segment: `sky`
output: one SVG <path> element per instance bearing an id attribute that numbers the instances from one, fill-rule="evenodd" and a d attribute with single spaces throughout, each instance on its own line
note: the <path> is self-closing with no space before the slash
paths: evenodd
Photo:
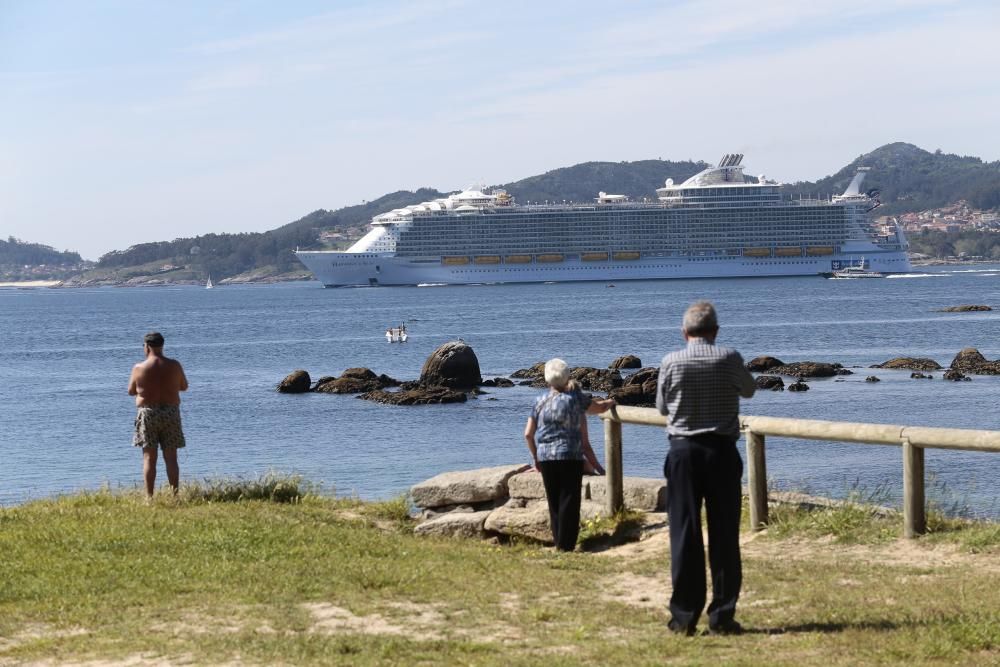
<path id="1" fill-rule="evenodd" d="M 0 0 L 0 235 L 80 252 L 88 260 L 130 245 L 209 233 L 267 231 L 321 208 L 334 209 L 423 185 L 449 192 L 474 182 L 505 183 L 589 160 L 630 161 L 655 158 L 717 161 L 723 153 L 742 152 L 748 172 L 788 182 L 822 178 L 881 145 L 897 140 L 991 161 L 1000 159 L 1000 2 L 970 0 L 780 0 L 476 2 L 462 0 L 331 2 L 136 0 Z"/>

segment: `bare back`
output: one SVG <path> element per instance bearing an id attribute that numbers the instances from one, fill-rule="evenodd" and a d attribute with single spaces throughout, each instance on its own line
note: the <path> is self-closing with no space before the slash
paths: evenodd
<path id="1" fill-rule="evenodd" d="M 129 394 L 136 396 L 136 406 L 161 405 L 179 405 L 181 401 L 179 393 L 188 389 L 188 383 L 181 365 L 178 361 L 161 355 L 151 354 L 145 360 L 135 365 L 132 370 L 129 386 Z"/>

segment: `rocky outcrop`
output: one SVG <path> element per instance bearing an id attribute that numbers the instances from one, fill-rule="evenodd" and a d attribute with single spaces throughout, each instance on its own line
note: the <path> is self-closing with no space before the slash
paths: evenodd
<path id="1" fill-rule="evenodd" d="M 900 369 L 920 371 L 940 370 L 942 367 L 934 360 L 928 358 L 898 357 L 879 364 L 872 365 L 871 368 L 894 369 Z"/>
<path id="2" fill-rule="evenodd" d="M 429 508 L 497 500 L 508 496 L 508 481 L 512 476 L 529 468 L 527 465 L 509 465 L 473 470 L 449 472 L 440 474 L 411 487 L 410 494 L 414 504 L 420 507 Z"/>
<path id="3" fill-rule="evenodd" d="M 784 365 L 784 362 L 776 358 L 768 356 L 758 356 L 746 363 L 746 367 L 749 371 L 756 372 L 764 372 Z"/>
<path id="4" fill-rule="evenodd" d="M 777 391 L 783 391 L 785 388 L 784 382 L 780 377 L 773 375 L 760 375 L 755 378 L 755 383 L 758 389 Z"/>
<path id="5" fill-rule="evenodd" d="M 466 402 L 468 398 L 466 392 L 437 386 L 418 386 L 418 387 L 396 391 L 373 390 L 360 394 L 357 398 L 387 405 L 421 405 L 459 403 Z"/>
<path id="6" fill-rule="evenodd" d="M 368 368 L 351 368 L 344 371 L 340 377 L 325 377 L 318 380 L 313 390 L 322 393 L 345 394 L 369 392 L 393 386 L 398 386 L 400 382 L 386 375 L 378 375 Z"/>
<path id="7" fill-rule="evenodd" d="M 277 391 L 281 393 L 305 393 L 310 390 L 311 380 L 308 372 L 300 369 L 294 371 L 284 378 L 276 387 Z"/>
<path id="8" fill-rule="evenodd" d="M 788 391 L 795 392 L 804 392 L 809 390 L 811 388 L 803 380 L 801 377 L 797 381 L 791 384 L 787 387 Z"/>
<path id="9" fill-rule="evenodd" d="M 571 379 L 577 382 L 578 386 L 582 389 L 590 391 L 599 391 L 608 392 L 623 385 L 623 380 L 621 374 L 616 370 L 602 369 L 587 367 L 576 367 L 571 370 L 570 375 Z"/>
<path id="10" fill-rule="evenodd" d="M 519 369 L 510 375 L 511 378 L 520 379 L 536 380 L 544 378 L 544 370 L 545 362 L 537 362 L 529 368 L 523 369 Z"/>
<path id="11" fill-rule="evenodd" d="M 628 369 L 638 369 L 642 367 L 641 359 L 633 355 L 625 355 L 615 359 L 609 367 L 609 369 L 615 370 Z"/>
<path id="12" fill-rule="evenodd" d="M 646 367 L 624 379 L 623 386 L 613 390 L 608 395 L 621 405 L 648 407 L 655 406 L 657 383 L 660 369 L 653 367 Z"/>
<path id="13" fill-rule="evenodd" d="M 837 363 L 831 363 L 807 361 L 794 362 L 770 368 L 769 372 L 780 375 L 799 377 L 830 377 L 838 375 L 848 375 L 853 374 L 852 371 L 843 368 L 841 364 Z"/>
<path id="14" fill-rule="evenodd" d="M 461 341 L 453 341 L 444 344 L 437 348 L 426 360 L 421 371 L 420 383 L 426 386 L 435 386 L 448 387 L 454 389 L 470 389 L 483 383 L 478 359 L 472 348 Z"/>
<path id="15" fill-rule="evenodd" d="M 943 373 L 942 378 L 946 380 L 955 381 L 970 381 L 971 379 L 959 370 L 952 369 L 948 369 Z"/>
<path id="16" fill-rule="evenodd" d="M 937 312 L 979 312 L 992 311 L 993 309 L 987 305 L 958 305 L 944 308 Z"/>
<path id="17" fill-rule="evenodd" d="M 979 375 L 1000 375 L 1000 360 L 992 361 L 987 360 L 976 348 L 963 348 L 955 357 L 950 365 L 950 369 L 967 373 Z"/>

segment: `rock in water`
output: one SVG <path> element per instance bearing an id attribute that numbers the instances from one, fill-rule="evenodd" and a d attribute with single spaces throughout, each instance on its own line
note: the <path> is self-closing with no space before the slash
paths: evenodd
<path id="1" fill-rule="evenodd" d="M 830 377 L 838 375 L 842 375 L 851 374 L 851 372 L 844 368 L 838 363 L 833 363 L 806 361 L 794 362 L 773 367 L 768 370 L 774 374 L 799 377 Z"/>
<path id="2" fill-rule="evenodd" d="M 761 375 L 755 378 L 755 383 L 758 388 L 761 389 L 776 391 L 782 391 L 785 389 L 784 382 L 780 377 L 773 375 Z"/>
<path id="3" fill-rule="evenodd" d="M 425 362 L 421 372 L 420 383 L 424 385 L 432 385 L 441 386 L 457 389 L 470 389 L 483 383 L 478 359 L 471 347 L 460 341 L 454 341 L 443 344 L 432 353 Z"/>
<path id="4" fill-rule="evenodd" d="M 807 391 L 811 388 L 802 380 L 804 379 L 800 378 L 794 383 L 793 383 L 787 387 L 788 391 L 797 392 L 802 392 Z"/>
<path id="5" fill-rule="evenodd" d="M 882 363 L 871 366 L 872 368 L 895 369 L 904 369 L 916 371 L 921 371 L 940 370 L 941 366 L 934 360 L 927 358 L 900 357 L 894 358 Z"/>
<path id="6" fill-rule="evenodd" d="M 994 361 L 989 361 L 975 348 L 963 348 L 955 357 L 951 363 L 950 367 L 952 370 L 981 375 L 1000 375 L 1000 360 Z"/>
<path id="7" fill-rule="evenodd" d="M 959 370 L 952 369 L 948 369 L 942 375 L 943 379 L 953 381 L 968 381 L 971 379 Z"/>
<path id="8" fill-rule="evenodd" d="M 308 372 L 300 369 L 294 371 L 284 378 L 277 386 L 277 391 L 281 393 L 305 393 L 310 390 L 311 380 Z"/>
<path id="9" fill-rule="evenodd" d="M 965 304 L 967 305 L 962 305 L 947 307 L 941 310 L 940 312 L 981 312 L 992 311 L 991 307 L 987 305 L 973 305 Z"/>
<path id="10" fill-rule="evenodd" d="M 637 357 L 633 355 L 624 355 L 614 360 L 609 368 L 613 370 L 628 369 L 637 369 L 642 367 L 641 360 Z"/>
<path id="11" fill-rule="evenodd" d="M 356 397 L 361 399 L 389 405 L 422 405 L 456 403 L 463 403 L 467 401 L 467 394 L 462 391 L 439 386 L 428 386 L 389 392 L 381 390 L 368 391 Z"/>
<path id="12" fill-rule="evenodd" d="M 776 358 L 768 356 L 759 356 L 746 363 L 747 370 L 758 372 L 768 371 L 772 369 L 784 365 L 784 362 Z"/>
<path id="13" fill-rule="evenodd" d="M 880 378 L 876 376 L 872 375 L 873 376 L 867 376 L 865 380 L 867 382 L 871 383 L 880 382 Z"/>

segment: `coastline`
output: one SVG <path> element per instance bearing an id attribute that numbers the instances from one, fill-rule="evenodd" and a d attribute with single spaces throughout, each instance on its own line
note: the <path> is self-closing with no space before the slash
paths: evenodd
<path id="1" fill-rule="evenodd" d="M 0 289 L 7 288 L 21 289 L 30 288 L 48 288 L 59 287 L 63 285 L 64 281 L 60 280 L 34 280 L 30 281 L 18 281 L 0 282 Z"/>

